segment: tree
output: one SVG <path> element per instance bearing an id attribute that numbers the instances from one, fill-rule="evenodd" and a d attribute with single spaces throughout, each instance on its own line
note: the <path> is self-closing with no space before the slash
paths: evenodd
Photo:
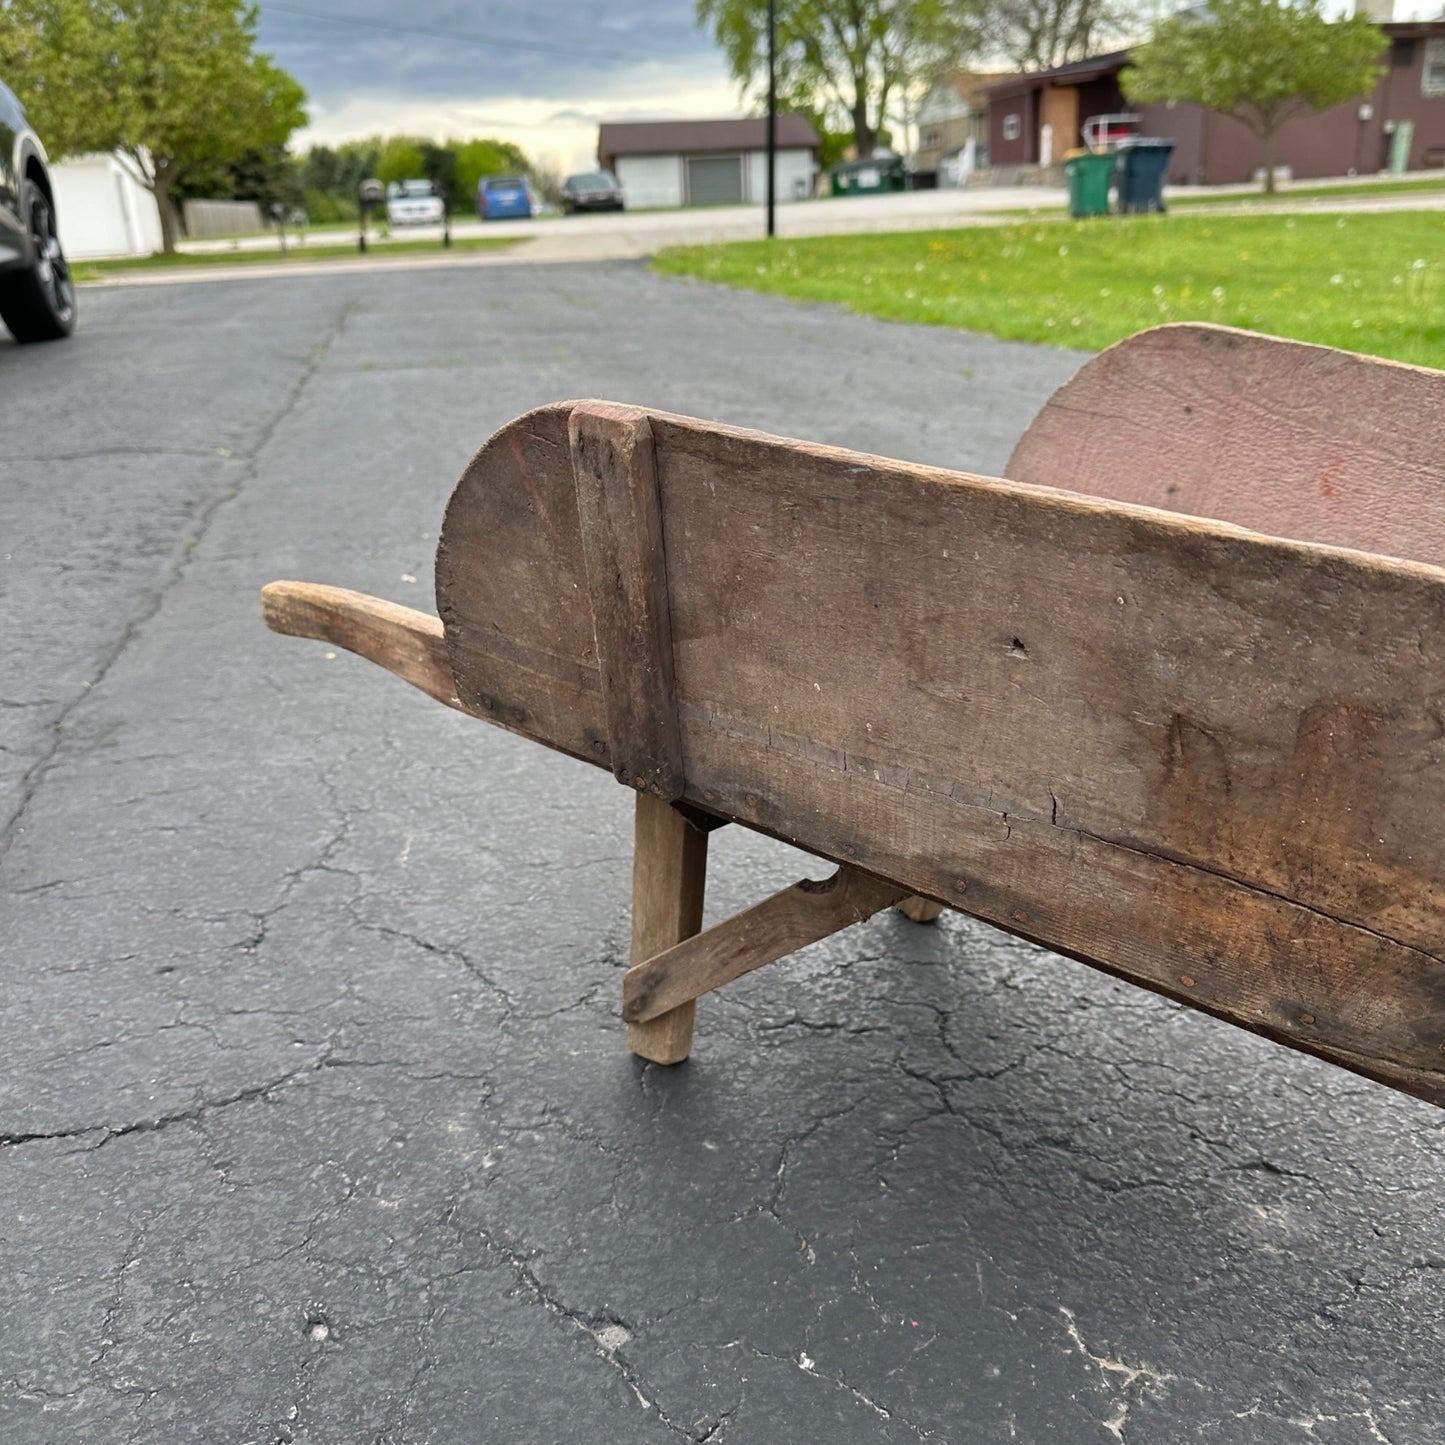
<path id="1" fill-rule="evenodd" d="M 779 102 L 791 109 L 847 115 L 859 157 L 872 155 L 891 103 L 961 59 L 976 43 L 977 29 L 971 0 L 776 0 Z M 712 27 L 735 79 L 746 89 L 765 90 L 767 77 L 768 0 L 696 0 L 697 23 Z"/>
<path id="2" fill-rule="evenodd" d="M 375 178 L 388 184 L 408 179 L 422 178 L 424 174 L 424 161 L 421 147 L 425 142 L 409 137 L 398 136 L 385 140 L 376 163 Z"/>
<path id="3" fill-rule="evenodd" d="M 95 151 L 122 150 L 135 161 L 158 202 L 165 251 L 173 251 L 179 229 L 172 191 L 186 172 L 279 148 L 305 119 L 303 90 L 293 78 L 255 50 L 256 8 L 229 0 L 0 0 L 0 67 L 55 157 Z"/>
<path id="4" fill-rule="evenodd" d="M 1135 52 L 1134 64 L 1122 72 L 1121 86 L 1131 102 L 1193 103 L 1240 120 L 1263 144 L 1265 191 L 1274 191 L 1275 136 L 1286 121 L 1309 110 L 1323 110 L 1370 92 L 1384 69 L 1378 62 L 1388 42 L 1382 30 L 1362 14 L 1330 21 L 1321 11 L 1321 0 L 1211 0 L 1206 9 L 1185 12 L 1159 22 L 1147 44 Z"/>
<path id="5" fill-rule="evenodd" d="M 1103 43 L 1120 34 L 1129 19 L 1127 3 L 1122 0 L 992 0 L 985 14 L 985 34 L 992 49 L 1022 70 L 1048 69 L 1096 54 Z"/>
<path id="6" fill-rule="evenodd" d="M 488 175 L 516 174 L 529 175 L 533 170 L 527 156 L 514 143 L 482 138 L 463 141 L 447 141 L 447 147 L 456 156 L 455 177 L 456 193 L 459 203 L 474 204 L 480 180 Z"/>

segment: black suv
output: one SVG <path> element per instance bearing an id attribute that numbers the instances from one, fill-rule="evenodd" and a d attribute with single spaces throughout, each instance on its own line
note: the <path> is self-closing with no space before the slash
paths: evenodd
<path id="1" fill-rule="evenodd" d="M 16 340 L 22 342 L 56 339 L 69 335 L 75 322 L 75 289 L 58 238 L 52 189 L 43 146 L 27 125 L 23 109 L 13 93 L 0 83 L 0 316 Z"/>
<path id="2" fill-rule="evenodd" d="M 562 188 L 563 210 L 568 214 L 590 211 L 608 210 L 621 211 L 625 209 L 624 192 L 615 175 L 608 170 L 568 176 Z"/>

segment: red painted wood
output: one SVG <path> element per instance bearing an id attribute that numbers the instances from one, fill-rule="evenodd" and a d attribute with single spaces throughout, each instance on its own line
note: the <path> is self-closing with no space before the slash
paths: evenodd
<path id="1" fill-rule="evenodd" d="M 1224 521 L 1275 536 L 1330 544 L 1440 565 L 1445 563 L 1445 373 L 1211 325 L 1179 323 L 1128 338 L 1092 360 L 1050 399 L 1018 444 L 1004 473 L 1012 479 Z"/>

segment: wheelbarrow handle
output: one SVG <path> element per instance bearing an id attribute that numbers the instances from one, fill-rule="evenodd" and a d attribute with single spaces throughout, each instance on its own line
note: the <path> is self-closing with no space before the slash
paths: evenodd
<path id="1" fill-rule="evenodd" d="M 265 586 L 260 593 L 265 624 L 275 632 L 323 641 L 366 658 L 448 706 L 466 712 L 457 696 L 440 620 L 428 614 L 364 594 L 340 588 L 297 581 L 276 581 Z"/>

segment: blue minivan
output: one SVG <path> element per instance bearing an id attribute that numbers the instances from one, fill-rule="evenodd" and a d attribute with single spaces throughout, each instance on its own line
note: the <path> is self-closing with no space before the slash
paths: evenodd
<path id="1" fill-rule="evenodd" d="M 479 183 L 477 197 L 477 209 L 482 220 L 529 218 L 534 214 L 530 188 L 525 178 L 516 176 L 484 177 Z"/>

